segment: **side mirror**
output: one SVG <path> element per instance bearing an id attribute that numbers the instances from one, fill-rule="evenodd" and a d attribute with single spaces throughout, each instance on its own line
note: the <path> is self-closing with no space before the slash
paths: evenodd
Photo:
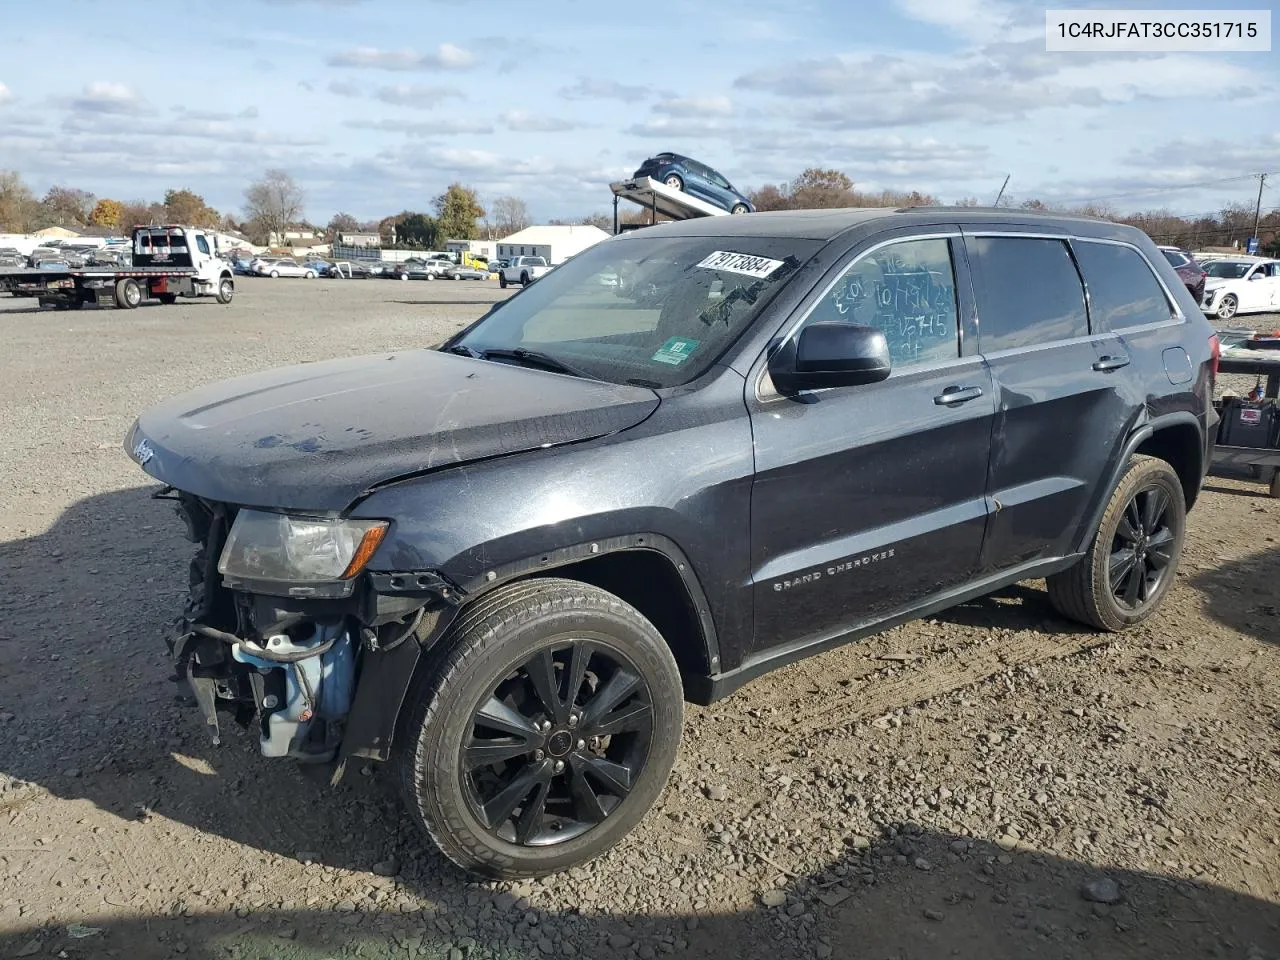
<path id="1" fill-rule="evenodd" d="M 829 321 L 813 323 L 802 329 L 799 337 L 788 341 L 771 356 L 768 365 L 770 377 L 779 392 L 787 394 L 808 390 L 858 385 L 882 381 L 891 373 L 891 359 L 884 332 L 874 327 Z"/>
<path id="2" fill-rule="evenodd" d="M 1247 278 L 1251 281 L 1265 278 L 1267 275 L 1260 271 L 1256 271 Z"/>

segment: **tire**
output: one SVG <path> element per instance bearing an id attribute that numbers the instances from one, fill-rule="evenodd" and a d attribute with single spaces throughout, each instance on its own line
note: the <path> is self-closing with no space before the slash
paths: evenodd
<path id="1" fill-rule="evenodd" d="M 1134 455 L 1110 497 L 1098 529 L 1083 558 L 1073 568 L 1047 578 L 1049 599 L 1061 615 L 1105 631 L 1118 632 L 1144 621 L 1154 613 L 1174 581 L 1185 534 L 1186 506 L 1179 476 L 1166 461 L 1143 455 Z M 1138 560 L 1126 567 L 1115 559 L 1125 552 Z M 1112 566 L 1118 567 L 1119 583 L 1113 581 Z M 1124 531 L 1137 535 L 1137 547 L 1130 546 L 1135 540 Z"/>
<path id="2" fill-rule="evenodd" d="M 411 686 L 397 743 L 399 768 L 407 806 L 445 856 L 464 869 L 486 877 L 504 879 L 544 876 L 596 858 L 614 845 L 640 821 L 664 788 L 678 750 L 683 717 L 681 677 L 668 647 L 653 625 L 629 604 L 594 586 L 562 579 L 534 579 L 499 588 L 462 613 L 426 667 Z M 477 731 L 510 732 L 497 746 L 501 756 L 477 757 L 481 762 L 466 770 L 466 745 Z M 611 725 L 628 723 L 586 746 L 577 733 L 604 728 L 590 716 L 594 702 Z M 546 700 L 538 698 L 527 668 L 533 662 L 550 669 Z M 487 702 L 498 707 L 488 715 L 518 721 L 518 726 L 495 726 L 481 721 L 480 707 Z M 624 669 L 634 684 L 620 699 L 604 701 Z M 583 678 L 572 696 L 562 679 L 576 662 Z M 486 812 L 506 794 L 508 805 Z M 586 652 L 585 662 L 576 660 L 571 650 Z M 602 770 L 614 776 L 613 784 L 599 778 Z M 517 781 L 527 784 L 523 793 L 511 789 Z"/>
<path id="3" fill-rule="evenodd" d="M 684 192 L 684 183 L 681 177 L 675 174 L 670 174 L 664 181 L 665 185 L 672 188 Z"/>
<path id="4" fill-rule="evenodd" d="M 400 280 L 405 281 L 409 281 L 408 273 L 400 273 L 399 276 Z"/>
<path id="5" fill-rule="evenodd" d="M 737 203 L 731 208 L 730 213 L 736 215 L 745 214 L 749 212 L 747 206 L 741 203 Z"/>
<path id="6" fill-rule="evenodd" d="M 1215 312 L 1216 317 L 1220 320 L 1228 320 L 1235 316 L 1238 311 L 1238 298 L 1233 294 L 1225 294 L 1217 306 Z"/>
<path id="7" fill-rule="evenodd" d="M 142 301 L 142 290 L 134 278 L 124 278 L 117 281 L 115 288 L 115 298 L 117 307 L 121 309 L 136 309 Z"/>
<path id="8" fill-rule="evenodd" d="M 219 303 L 224 304 L 229 304 L 233 298 L 234 294 L 234 283 L 231 277 L 222 277 L 219 281 L 216 297 Z"/>
<path id="9" fill-rule="evenodd" d="M 177 294 L 171 293 L 160 293 L 156 295 L 156 299 L 161 303 L 165 305 L 174 305 L 177 301 Z"/>
<path id="10" fill-rule="evenodd" d="M 500 288 L 505 289 L 508 285 L 508 281 L 505 274 L 499 274 L 499 278 Z"/>
<path id="11" fill-rule="evenodd" d="M 1280 468 L 1275 468 L 1272 473 L 1269 485 L 1269 493 L 1270 497 L 1280 499 Z"/>
<path id="12" fill-rule="evenodd" d="M 522 273 L 520 282 L 522 286 L 526 286 L 530 283 L 530 279 L 528 273 Z"/>
<path id="13" fill-rule="evenodd" d="M 274 270 L 269 273 L 269 277 L 274 279 L 280 276 L 279 272 Z"/>
<path id="14" fill-rule="evenodd" d="M 304 275 L 304 279 L 315 279 L 317 275 L 312 271 L 307 271 Z"/>

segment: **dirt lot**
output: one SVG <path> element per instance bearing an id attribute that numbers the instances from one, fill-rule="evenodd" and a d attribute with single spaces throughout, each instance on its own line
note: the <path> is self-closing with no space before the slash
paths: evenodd
<path id="1" fill-rule="evenodd" d="M 136 411 L 196 384 L 276 364 L 431 344 L 501 295 L 495 284 L 241 280 L 237 301 L 122 311 L 35 312 L 28 301 L 0 301 L 0 835 L 0 957 L 598 957 L 853 958 L 1280 957 L 1280 510 L 1257 483 L 1213 477 L 1193 515 L 1178 584 L 1156 621 L 1121 638 L 1090 634 L 1054 616 L 1036 582 L 764 677 L 712 709 L 689 708 L 683 754 L 664 796 L 637 832 L 603 860 L 559 878 L 516 886 L 471 883 L 425 844 L 402 811 L 389 776 L 366 768 L 334 791 L 314 785 L 289 765 L 262 760 L 244 734 L 214 749 L 175 698 L 161 637 L 182 600 L 188 550 L 176 519 L 120 448 Z"/>

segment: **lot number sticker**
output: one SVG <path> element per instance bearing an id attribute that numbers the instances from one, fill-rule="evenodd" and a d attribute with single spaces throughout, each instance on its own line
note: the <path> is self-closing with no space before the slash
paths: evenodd
<path id="1" fill-rule="evenodd" d="M 727 251 L 715 251 L 696 265 L 701 268 L 733 273 L 762 279 L 767 277 L 783 265 L 783 261 L 757 256 Z"/>
<path id="2" fill-rule="evenodd" d="M 674 365 L 679 365 L 686 361 L 701 341 L 679 337 L 672 337 L 666 341 L 658 351 L 651 357 L 651 361 Z"/>

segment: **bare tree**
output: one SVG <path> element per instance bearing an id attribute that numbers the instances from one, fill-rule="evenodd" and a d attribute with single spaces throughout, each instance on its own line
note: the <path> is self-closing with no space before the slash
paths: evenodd
<path id="1" fill-rule="evenodd" d="M 90 216 L 95 204 L 95 196 L 90 192 L 74 188 L 53 186 L 41 202 L 45 219 L 52 225 L 71 227 L 88 225 Z"/>
<path id="2" fill-rule="evenodd" d="M 26 232 L 33 228 L 40 215 L 40 205 L 33 193 L 17 171 L 8 171 L 0 170 L 0 231 L 9 232 Z"/>
<path id="3" fill-rule="evenodd" d="M 263 178 L 251 184 L 245 191 L 246 202 L 245 206 L 246 218 L 254 224 L 257 233 L 269 243 L 282 241 L 285 230 L 299 218 L 305 198 L 305 193 L 288 172 L 278 169 L 270 169 L 265 172 Z"/>
<path id="4" fill-rule="evenodd" d="M 490 207 L 489 213 L 499 237 L 505 237 L 524 229 L 530 225 L 530 220 L 526 204 L 522 199 L 512 196 L 501 196 L 494 199 Z"/>

